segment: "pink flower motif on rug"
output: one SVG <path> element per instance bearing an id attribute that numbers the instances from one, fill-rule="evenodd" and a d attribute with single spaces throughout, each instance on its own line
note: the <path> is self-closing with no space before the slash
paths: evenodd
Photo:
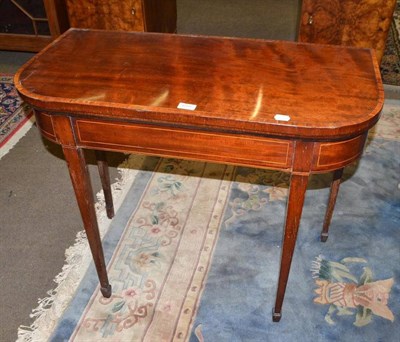
<path id="1" fill-rule="evenodd" d="M 147 317 L 149 308 L 153 307 L 156 291 L 156 283 L 152 280 L 147 280 L 143 289 L 136 287 L 132 287 L 125 290 L 120 294 L 114 294 L 109 298 L 99 297 L 98 302 L 108 311 L 108 315 L 106 319 L 90 318 L 85 319 L 82 325 L 87 331 L 99 331 L 106 324 L 110 324 L 114 325 L 117 332 L 120 332 L 133 326 L 138 323 L 140 319 Z M 147 301 L 145 303 L 141 302 L 144 297 Z"/>
<path id="2" fill-rule="evenodd" d="M 221 220 L 221 214 L 225 207 L 229 189 L 223 179 L 229 179 L 233 173 L 231 167 L 187 161 L 178 161 L 165 159 L 156 167 L 162 172 L 153 174 L 136 208 L 130 217 L 120 238 L 108 267 L 108 274 L 114 291 L 110 298 L 103 298 L 98 290 L 94 292 L 69 341 L 101 340 L 106 341 L 124 340 L 149 341 L 169 341 L 174 336 L 188 336 L 211 258 Z M 167 175 L 163 171 L 175 171 Z M 195 177 L 187 177 L 188 173 Z"/>

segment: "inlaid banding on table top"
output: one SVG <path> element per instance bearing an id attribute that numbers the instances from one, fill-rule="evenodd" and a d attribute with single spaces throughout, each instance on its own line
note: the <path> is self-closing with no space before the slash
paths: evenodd
<path id="1" fill-rule="evenodd" d="M 124 151 L 150 153 L 166 156 L 184 157 L 192 159 L 200 159 L 210 161 L 229 163 L 238 163 L 243 165 L 267 167 L 286 169 L 290 168 L 292 158 L 293 144 L 291 140 L 281 140 L 269 138 L 249 137 L 231 134 L 207 132 L 195 130 L 172 128 L 140 124 L 117 124 L 108 122 L 78 119 L 75 122 L 75 130 L 77 134 L 78 145 L 85 147 L 109 149 L 119 151 Z M 105 134 L 98 135 L 99 130 Z"/>
<path id="2" fill-rule="evenodd" d="M 314 163 L 313 170 L 322 170 L 320 171 L 333 170 L 342 167 L 350 163 L 358 158 L 362 154 L 367 134 L 363 134 L 361 135 L 349 140 L 337 142 L 323 143 L 317 143 L 316 148 L 318 151 L 318 157 Z"/>
<path id="3" fill-rule="evenodd" d="M 368 129 L 376 123 L 383 104 L 383 90 L 380 82 L 379 70 L 373 53 L 367 49 L 357 49 L 350 47 L 295 43 L 295 42 L 146 33 L 98 31 L 71 29 L 22 68 L 15 78 L 16 87 L 25 100 L 44 111 L 97 118 L 155 121 L 179 125 L 211 127 L 215 129 L 260 134 L 264 132 L 287 138 L 323 140 L 338 140 L 352 136 L 355 130 L 360 132 Z M 195 104 L 197 110 L 189 111 L 176 108 L 181 102 Z M 276 120 L 276 114 L 290 116 L 290 121 Z"/>

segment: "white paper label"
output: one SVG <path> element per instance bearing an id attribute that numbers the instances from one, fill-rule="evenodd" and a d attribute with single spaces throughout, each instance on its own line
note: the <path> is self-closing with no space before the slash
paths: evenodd
<path id="1" fill-rule="evenodd" d="M 178 109 L 195 110 L 197 106 L 198 105 L 192 104 L 191 104 L 180 102 L 177 107 Z"/>
<path id="2" fill-rule="evenodd" d="M 276 114 L 274 117 L 275 120 L 280 121 L 288 121 L 290 120 L 290 116 L 288 115 L 280 114 Z"/>

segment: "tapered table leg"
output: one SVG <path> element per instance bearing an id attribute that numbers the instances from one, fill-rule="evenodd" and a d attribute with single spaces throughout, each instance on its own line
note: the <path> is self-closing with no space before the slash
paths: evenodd
<path id="1" fill-rule="evenodd" d="M 94 206 L 94 199 L 88 169 L 82 149 L 74 147 L 63 146 L 64 155 L 67 162 L 73 186 L 82 218 L 95 265 L 99 279 L 103 296 L 109 298 L 111 295 L 111 285 L 109 284 L 104 257 Z"/>
<path id="2" fill-rule="evenodd" d="M 112 196 L 111 189 L 109 172 L 108 165 L 106 157 L 106 152 L 97 150 L 95 152 L 99 172 L 103 190 L 105 199 L 107 217 L 110 219 L 114 217 L 114 209 Z"/>
<path id="3" fill-rule="evenodd" d="M 325 216 L 323 227 L 323 229 L 321 233 L 321 241 L 323 242 L 327 241 L 329 229 L 330 224 L 334 209 L 339 189 L 344 168 L 340 168 L 342 169 L 335 170 L 333 174 L 333 179 L 331 184 L 329 200 Z"/>
<path id="4" fill-rule="evenodd" d="M 273 322 L 279 322 L 281 318 L 281 312 L 291 265 L 293 255 L 297 237 L 298 229 L 302 212 L 303 204 L 308 181 L 308 175 L 301 175 L 293 174 L 291 177 L 289 195 L 287 206 L 287 210 L 284 236 L 282 250 L 280 271 L 277 292 L 275 306 L 273 312 Z"/>

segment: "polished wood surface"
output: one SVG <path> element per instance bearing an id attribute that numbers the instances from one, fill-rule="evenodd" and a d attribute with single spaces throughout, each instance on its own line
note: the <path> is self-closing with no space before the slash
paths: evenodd
<path id="1" fill-rule="evenodd" d="M 66 3 L 71 27 L 111 30 L 133 31 L 168 32 L 172 33 L 176 31 L 176 23 L 177 17 L 176 0 L 98 0 L 94 1 L 88 0 L 66 0 Z"/>
<path id="2" fill-rule="evenodd" d="M 20 34 L 11 34 L 7 33 L 1 34 L 0 32 L 0 50 L 11 50 L 31 52 L 36 52 L 41 50 L 54 40 L 50 36 L 39 36 Z"/>
<path id="3" fill-rule="evenodd" d="M 95 210 L 93 206 L 94 200 L 92 188 L 88 169 L 82 148 L 77 147 L 74 142 L 74 136 L 71 130 L 68 117 L 59 117 L 54 123 L 54 128 L 60 138 L 61 143 L 65 159 L 69 168 L 71 180 L 81 214 L 89 244 L 92 254 L 100 282 L 102 294 L 107 298 L 111 296 L 111 287 L 108 280 L 104 258 Z"/>
<path id="4" fill-rule="evenodd" d="M 321 235 L 321 240 L 322 242 L 326 242 L 328 238 L 329 231 L 329 227 L 331 222 L 332 217 L 339 189 L 344 169 L 342 167 L 341 169 L 335 170 L 333 174 L 333 180 L 331 184 L 329 199 L 322 230 Z"/>
<path id="5" fill-rule="evenodd" d="M 378 62 L 379 64 L 385 51 L 386 41 L 397 0 L 303 0 L 302 4 L 301 17 L 299 31 L 299 41 L 324 44 L 333 44 L 372 48 L 376 50 Z"/>
<path id="6" fill-rule="evenodd" d="M 243 39 L 81 30 L 71 30 L 26 64 L 15 76 L 15 84 L 22 98 L 34 107 L 39 129 L 44 137 L 62 145 L 98 273 L 103 295 L 111 295 L 93 204 L 93 195 L 82 150 L 86 148 L 101 151 L 119 151 L 217 162 L 281 170 L 292 174 L 288 201 L 279 278 L 273 320 L 279 322 L 296 241 L 308 179 L 311 173 L 335 171 L 322 235 L 327 234 L 339 187 L 341 173 L 344 167 L 361 156 L 368 131 L 377 121 L 383 105 L 383 90 L 375 55 L 368 49 Z M 106 161 L 102 152 L 97 152 L 103 188 L 109 194 L 109 182 Z M 180 103 L 195 104 L 193 110 L 178 108 Z M 112 199 L 107 195 L 108 215 L 112 215 Z"/>
<path id="7" fill-rule="evenodd" d="M 294 168 L 296 171 L 291 175 L 290 182 L 289 194 L 287 202 L 287 209 L 282 247 L 281 262 L 275 305 L 273 312 L 273 321 L 278 322 L 281 318 L 281 312 L 293 256 L 302 212 L 311 164 L 313 157 L 313 142 L 297 141 L 294 156 Z"/>
<path id="8" fill-rule="evenodd" d="M 17 80 L 20 91 L 38 108 L 51 111 L 57 110 L 77 114 L 86 113 L 109 118 L 122 117 L 143 122 L 160 121 L 188 126 L 195 125 L 214 129 L 315 138 L 340 138 L 358 133 L 372 126 L 377 121 L 383 95 L 378 68 L 371 51 L 334 46 L 318 46 L 310 44 L 242 39 L 182 36 L 176 35 L 70 30 L 59 43 L 54 44 L 33 59 L 27 68 L 19 74 Z M 195 111 L 176 109 L 180 102 L 198 105 Z M 277 113 L 291 116 L 287 122 L 274 119 Z"/>
<path id="9" fill-rule="evenodd" d="M 108 169 L 108 163 L 106 157 L 106 152 L 97 150 L 95 152 L 99 173 L 102 185 L 104 196 L 106 207 L 106 212 L 109 219 L 113 218 L 115 214 L 114 209 L 110 180 L 110 177 Z"/>
<path id="10" fill-rule="evenodd" d="M 65 3 L 65 0 L 43 0 L 45 5 L 47 17 L 48 18 L 49 26 L 52 38 L 54 39 L 58 37 L 70 27 L 68 16 Z"/>
<path id="11" fill-rule="evenodd" d="M 177 7 L 176 0 L 162 0 L 156 1 L 153 0 L 144 2 L 145 20 L 145 31 L 150 32 L 158 32 L 173 33 L 177 31 Z"/>
<path id="12" fill-rule="evenodd" d="M 96 1 L 84 0 L 66 0 L 66 3 L 71 27 L 84 28 L 93 28 L 111 30 L 138 31 L 144 31 L 144 25 L 142 4 L 142 0 L 130 0 L 126 1 L 116 0 L 100 0 Z"/>

